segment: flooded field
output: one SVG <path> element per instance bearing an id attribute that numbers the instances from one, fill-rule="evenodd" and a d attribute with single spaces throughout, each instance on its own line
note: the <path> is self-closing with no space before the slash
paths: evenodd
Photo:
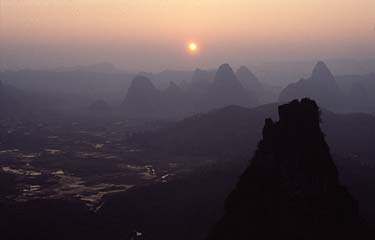
<path id="1" fill-rule="evenodd" d="M 181 173 L 189 171 L 194 167 L 172 157 L 165 157 L 155 156 L 136 146 L 130 145 L 126 138 L 139 129 L 124 122 L 117 122 L 94 124 L 88 124 L 77 122 L 42 123 L 34 122 L 6 122 L 2 121 L 2 136 L 0 144 L 0 172 L 14 177 L 16 191 L 4 197 L 7 199 L 23 202 L 38 199 L 79 199 L 93 209 L 99 208 L 105 196 L 126 191 L 132 187 L 160 182 L 164 183 Z"/>

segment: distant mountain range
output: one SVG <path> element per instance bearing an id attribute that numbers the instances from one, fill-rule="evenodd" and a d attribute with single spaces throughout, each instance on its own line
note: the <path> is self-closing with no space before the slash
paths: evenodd
<path id="1" fill-rule="evenodd" d="M 238 79 L 231 67 L 227 64 L 223 64 L 219 68 L 214 76 L 209 72 L 197 69 L 192 78 L 190 85 L 184 90 L 172 81 L 166 90 L 160 90 L 156 88 L 149 78 L 140 75 L 134 78 L 128 91 L 123 104 L 126 113 L 131 117 L 156 118 L 181 117 L 190 115 L 195 112 L 205 112 L 217 108 L 224 107 L 229 105 L 250 106 L 254 106 L 258 104 L 257 96 L 254 93 L 257 89 L 248 90 L 253 85 L 262 88 L 260 83 L 252 74 L 248 69 L 246 72 L 240 71 L 242 83 Z M 245 89 L 243 84 L 247 84 Z"/>
<path id="2" fill-rule="evenodd" d="M 155 91 L 151 95 L 143 94 L 141 88 L 134 92 L 133 82 L 137 75 L 120 70 L 111 64 L 105 63 L 48 70 L 25 70 L 0 72 L 0 78 L 4 85 L 11 86 L 27 94 L 47 99 L 50 104 L 58 104 L 55 109 L 67 112 L 78 112 L 87 111 L 95 101 L 102 99 L 118 113 L 122 113 L 131 118 L 140 118 L 180 119 L 196 113 L 202 113 L 217 108 L 233 105 L 249 107 L 277 101 L 277 94 L 280 102 L 287 102 L 296 98 L 310 97 L 315 99 L 321 106 L 335 112 L 358 112 L 375 113 L 375 73 L 360 75 L 346 75 L 334 76 L 330 70 L 324 62 L 318 62 L 314 68 L 310 77 L 302 79 L 283 88 L 269 86 L 259 79 L 249 68 L 242 66 L 234 72 L 229 65 L 224 64 L 216 71 L 198 69 L 191 71 L 166 70 L 156 74 L 144 73 L 138 75 L 147 78 Z M 148 100 L 152 106 L 147 107 L 145 105 Z M 145 103 L 140 102 L 143 98 Z M 128 98 L 127 94 L 133 96 Z M 138 93 L 140 97 L 135 97 Z M 133 108 L 138 110 L 128 110 Z"/>
<path id="3" fill-rule="evenodd" d="M 322 106 L 330 110 L 338 112 L 366 112 L 375 113 L 375 100 L 374 96 L 375 90 L 375 74 L 348 76 L 344 76 L 334 77 L 333 75 L 324 62 L 318 62 L 314 68 L 310 77 L 288 85 L 280 94 L 279 99 L 280 102 L 287 102 L 297 98 L 310 97 L 315 99 Z M 341 87 L 339 84 L 341 81 Z"/>
<path id="4" fill-rule="evenodd" d="M 297 98 L 310 97 L 317 100 L 318 103 L 327 108 L 332 109 L 337 109 L 341 107 L 345 107 L 343 101 L 344 97 L 333 75 L 328 68 L 324 62 L 318 62 L 314 68 L 311 77 L 306 79 L 302 79 L 295 83 L 288 85 L 280 94 L 279 100 L 282 102 L 287 102 Z"/>
<path id="5" fill-rule="evenodd" d="M 258 101 L 255 95 L 252 95 L 250 91 L 244 87 L 238 79 L 231 67 L 227 64 L 222 64 L 218 69 L 215 75 L 214 79 L 212 83 L 199 101 L 199 111 L 205 112 L 217 108 L 224 107 L 229 105 L 248 106 L 254 106 L 258 104 Z"/>
<path id="6" fill-rule="evenodd" d="M 52 71 L 59 72 L 70 72 L 79 71 L 86 72 L 105 73 L 123 73 L 125 72 L 121 70 L 111 63 L 103 62 L 104 63 L 99 63 L 88 65 L 81 65 L 69 67 L 65 67 L 53 69 Z"/>

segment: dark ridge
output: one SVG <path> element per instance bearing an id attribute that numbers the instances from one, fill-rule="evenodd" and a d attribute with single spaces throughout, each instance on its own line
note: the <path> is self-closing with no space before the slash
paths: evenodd
<path id="1" fill-rule="evenodd" d="M 225 214 L 213 229 L 208 239 L 212 240 L 231 239 L 243 240 L 252 239 L 364 239 L 358 236 L 361 222 L 358 216 L 357 203 L 343 186 L 339 183 L 337 170 L 331 156 L 330 151 L 320 127 L 320 110 L 316 103 L 308 98 L 300 101 L 296 100 L 279 107 L 279 121 L 275 122 L 271 119 L 266 119 L 263 131 L 263 138 L 260 142 L 250 165 L 241 177 L 235 189 L 226 200 L 225 209 Z"/>
<path id="2" fill-rule="evenodd" d="M 133 118 L 153 118 L 158 116 L 161 106 L 161 94 L 159 90 L 155 88 L 151 81 L 146 77 L 138 75 L 134 78 L 128 91 L 123 104 L 124 110 L 128 117 Z"/>

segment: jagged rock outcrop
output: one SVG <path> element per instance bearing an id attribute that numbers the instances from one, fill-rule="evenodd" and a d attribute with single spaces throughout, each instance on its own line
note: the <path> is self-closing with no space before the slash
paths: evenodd
<path id="1" fill-rule="evenodd" d="M 231 67 L 227 64 L 222 64 L 217 71 L 213 82 L 209 88 L 206 94 L 204 95 L 200 104 L 201 110 L 205 111 L 230 105 L 249 106 L 253 106 L 256 102 L 255 97 L 248 93 L 238 80 Z"/>
<path id="2" fill-rule="evenodd" d="M 161 104 L 161 94 L 159 90 L 155 88 L 155 87 L 149 79 L 143 76 L 139 75 L 133 79 L 130 87 L 129 88 L 123 104 L 123 107 L 126 115 L 133 118 L 152 118 L 160 116 Z"/>
<path id="3" fill-rule="evenodd" d="M 297 100 L 279 107 L 279 121 L 275 122 L 270 119 L 266 119 L 263 131 L 263 138 L 260 142 L 250 165 L 241 177 L 235 189 L 228 197 L 225 204 L 225 214 L 212 231 L 208 239 L 212 240 L 231 239 L 243 240 L 252 239 L 353 239 L 364 239 L 357 235 L 360 227 L 360 221 L 358 216 L 357 203 L 343 186 L 339 183 L 337 170 L 331 156 L 330 151 L 320 127 L 320 111 L 316 103 L 308 98 L 300 101 Z"/>
<path id="4" fill-rule="evenodd" d="M 324 62 L 320 61 L 316 65 L 313 70 L 310 78 L 306 79 L 302 79 L 295 83 L 289 84 L 280 94 L 279 100 L 282 102 L 287 102 L 297 98 L 301 98 L 308 97 L 315 99 L 318 103 L 320 105 L 331 110 L 338 111 L 342 111 L 344 107 L 343 100 L 344 102 L 344 97 L 337 84 L 335 78 L 330 71 Z"/>

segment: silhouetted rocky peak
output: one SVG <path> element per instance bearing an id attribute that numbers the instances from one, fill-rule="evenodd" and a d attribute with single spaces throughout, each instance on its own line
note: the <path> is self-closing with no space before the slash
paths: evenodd
<path id="1" fill-rule="evenodd" d="M 234 72 L 230 66 L 229 64 L 222 64 L 218 69 L 215 75 L 214 81 L 213 84 L 213 88 L 223 93 L 224 94 L 232 94 L 241 92 L 241 95 L 244 90 L 245 90 L 241 84 L 238 80 Z"/>
<path id="2" fill-rule="evenodd" d="M 152 118 L 156 117 L 162 113 L 160 113 L 161 105 L 161 94 L 159 90 L 155 88 L 155 87 L 149 79 L 143 76 L 137 75 L 133 80 L 129 88 L 124 101 L 124 105 L 125 111 L 129 116 L 139 118 Z"/>
<path id="3" fill-rule="evenodd" d="M 129 89 L 130 92 L 130 90 L 135 91 L 152 91 L 156 90 L 155 86 L 153 84 L 150 79 L 141 75 L 138 75 L 132 80 L 131 85 Z"/>
<path id="4" fill-rule="evenodd" d="M 238 79 L 241 81 L 242 78 L 244 81 L 249 80 L 252 82 L 255 81 L 259 81 L 255 75 L 245 66 L 241 66 L 237 71 L 236 74 Z"/>
<path id="5" fill-rule="evenodd" d="M 256 169 L 256 172 L 269 171 L 263 168 L 264 165 L 271 166 L 275 173 L 281 179 L 285 196 L 297 194 L 323 194 L 329 190 L 334 190 L 338 185 L 337 171 L 330 154 L 329 148 L 325 141 L 323 133 L 320 128 L 320 112 L 319 108 L 315 102 L 309 99 L 304 99 L 300 101 L 296 100 L 284 105 L 279 106 L 279 122 L 274 122 L 270 119 L 266 119 L 265 126 L 263 130 L 263 139 L 260 144 L 253 161 L 251 168 Z M 271 158 L 266 157 L 265 152 L 269 153 Z M 334 187 L 328 190 L 328 186 Z M 269 173 L 264 172 L 267 176 Z"/>
<path id="6" fill-rule="evenodd" d="M 352 239 L 359 228 L 359 220 L 356 203 L 344 187 L 340 186 L 336 167 L 332 159 L 329 148 L 320 127 L 320 111 L 316 103 L 308 98 L 300 101 L 296 100 L 279 107 L 279 121 L 275 122 L 271 119 L 266 119 L 262 139 L 249 166 L 241 177 L 235 189 L 227 199 L 225 207 L 225 215 L 214 228 L 209 239 L 237 239 L 241 240 L 252 239 Z"/>
<path id="7" fill-rule="evenodd" d="M 248 106 L 254 105 L 256 101 L 254 97 L 247 91 L 245 89 L 238 80 L 229 64 L 222 64 L 218 69 L 215 75 L 214 81 L 209 87 L 207 91 L 204 95 L 199 105 L 199 108 L 204 111 L 210 110 L 231 105 Z"/>
<path id="8" fill-rule="evenodd" d="M 337 91 L 338 91 L 339 88 L 336 82 L 335 78 L 325 63 L 321 61 L 319 61 L 315 66 L 312 72 L 311 79 L 312 82 L 318 83 L 322 86 L 330 88 L 333 88 L 330 90 Z"/>
<path id="9" fill-rule="evenodd" d="M 280 94 L 279 100 L 283 102 L 291 101 L 292 99 L 296 99 L 308 97 L 313 98 L 322 106 L 331 110 L 338 111 L 342 111 L 345 107 L 342 101 L 345 101 L 344 96 L 337 84 L 335 78 L 324 62 L 319 61 L 315 66 L 312 72 L 311 78 L 303 79 L 295 83 L 289 84 Z"/>
<path id="10" fill-rule="evenodd" d="M 315 66 L 312 73 L 312 77 L 313 79 L 326 78 L 334 78 L 331 72 L 327 66 L 323 61 L 319 61 Z"/>
<path id="11" fill-rule="evenodd" d="M 279 106 L 279 122 L 280 126 L 282 126 L 284 130 L 289 131 L 290 129 L 299 130 L 303 130 L 305 131 L 300 133 L 299 137 L 305 137 L 307 133 L 310 134 L 322 134 L 320 127 L 320 113 L 317 104 L 313 101 L 306 98 L 300 101 L 296 100 L 293 101 L 288 104 L 283 105 Z"/>
<path id="12" fill-rule="evenodd" d="M 229 64 L 222 64 L 217 71 L 215 75 L 214 82 L 215 83 L 223 83 L 232 82 L 236 82 L 238 81 L 233 71 Z"/>
<path id="13" fill-rule="evenodd" d="M 245 66 L 241 66 L 236 72 L 236 75 L 238 79 L 246 89 L 253 92 L 258 92 L 260 95 L 263 90 L 264 90 L 262 85 L 259 81 L 257 77 Z"/>

